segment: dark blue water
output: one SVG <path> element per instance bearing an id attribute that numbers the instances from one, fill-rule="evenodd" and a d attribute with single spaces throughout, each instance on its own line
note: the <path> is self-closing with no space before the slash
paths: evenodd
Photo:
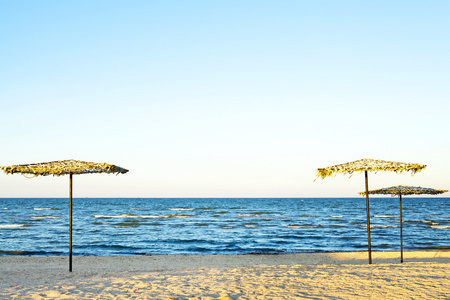
<path id="1" fill-rule="evenodd" d="M 367 249 L 367 232 L 365 198 L 356 198 L 234 199 L 153 199 L 131 198 L 74 199 L 73 214 L 73 255 L 102 255 L 209 254 L 288 253 L 342 251 L 359 251 Z M 69 234 L 68 199 L 34 199 L 0 199 L 0 255 L 68 255 Z M 450 198 L 403 198 L 403 238 L 405 250 L 450 249 Z M 399 251 L 400 245 L 399 199 L 395 198 L 373 198 L 370 203 L 372 250 L 377 251 Z"/>

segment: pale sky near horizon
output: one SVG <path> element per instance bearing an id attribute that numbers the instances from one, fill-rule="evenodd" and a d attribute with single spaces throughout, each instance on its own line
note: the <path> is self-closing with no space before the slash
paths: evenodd
<path id="1" fill-rule="evenodd" d="M 75 177 L 74 197 L 357 197 L 364 188 L 363 175 L 341 176 L 314 181 L 317 168 L 367 158 L 426 164 L 427 169 L 413 176 L 379 172 L 369 176 L 371 189 L 401 184 L 450 189 L 450 88 L 450 1 L 137 1 L 0 1 L 0 141 L 0 166 L 69 159 L 112 163 L 131 170 L 125 175 L 84 175 Z M 0 174 L 0 197 L 68 197 L 68 176 L 26 179 L 19 175 Z"/>

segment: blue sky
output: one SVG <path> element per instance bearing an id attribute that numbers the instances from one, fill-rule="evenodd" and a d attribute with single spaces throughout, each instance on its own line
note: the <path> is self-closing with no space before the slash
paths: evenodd
<path id="1" fill-rule="evenodd" d="M 370 189 L 400 184 L 450 189 L 450 141 L 449 137 L 450 77 L 449 1 L 103 1 L 0 1 L 0 67 L 1 131 L 0 165 L 6 165 L 69 159 L 114 163 L 130 170 L 126 175 L 87 175 L 75 177 L 75 197 L 297 197 L 356 196 L 364 188 L 362 175 L 344 176 L 314 181 L 317 168 L 367 158 L 428 164 L 426 170 L 414 176 L 379 173 L 370 175 Z M 19 175 L 2 175 L 0 182 L 1 197 L 66 197 L 68 177 L 25 179 Z"/>

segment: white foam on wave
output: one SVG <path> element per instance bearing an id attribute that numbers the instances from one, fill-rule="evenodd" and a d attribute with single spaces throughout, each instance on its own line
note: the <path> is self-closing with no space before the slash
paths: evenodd
<path id="1" fill-rule="evenodd" d="M 430 225 L 439 225 L 439 223 L 438 222 L 428 221 L 419 221 L 419 222 Z"/>
<path id="2" fill-rule="evenodd" d="M 330 218 L 343 218 L 343 216 L 342 215 L 339 215 L 335 216 L 330 216 Z"/>
<path id="3" fill-rule="evenodd" d="M 399 226 L 395 225 L 371 225 L 370 227 L 371 229 L 376 228 L 396 228 Z M 363 226 L 360 228 L 367 229 L 367 225 Z"/>
<path id="4" fill-rule="evenodd" d="M 190 216 L 184 215 L 178 215 L 174 214 L 168 215 L 136 215 L 126 214 L 122 214 L 120 215 L 93 215 L 94 218 L 144 218 L 142 219 L 150 218 L 154 218 L 158 219 L 165 218 L 186 218 Z"/>
<path id="5" fill-rule="evenodd" d="M 94 218 L 159 218 L 162 216 L 152 215 L 136 215 L 126 214 L 123 214 L 119 215 L 93 215 Z"/>
<path id="6" fill-rule="evenodd" d="M 195 209 L 193 208 L 172 208 L 167 210 L 176 211 L 192 211 Z"/>
<path id="7" fill-rule="evenodd" d="M 295 228 L 299 229 L 304 228 L 316 228 L 319 226 L 303 225 L 294 225 L 292 224 L 285 227 L 290 228 Z"/>
<path id="8" fill-rule="evenodd" d="M 62 217 L 48 216 L 32 216 L 29 218 L 36 219 L 59 219 Z"/>
<path id="9" fill-rule="evenodd" d="M 397 218 L 401 216 L 397 215 L 374 215 L 374 217 L 379 218 Z"/>
<path id="10" fill-rule="evenodd" d="M 39 210 L 37 211 L 42 210 L 52 210 L 52 208 L 34 208 L 34 210 Z"/>
<path id="11" fill-rule="evenodd" d="M 442 225 L 438 226 L 434 225 L 429 227 L 432 227 L 430 228 L 437 229 L 450 229 L 450 226 L 448 225 Z"/>
<path id="12" fill-rule="evenodd" d="M 0 225 L 0 229 L 4 229 L 17 228 L 23 227 L 26 225 L 22 224 L 10 224 L 6 225 Z"/>
<path id="13" fill-rule="evenodd" d="M 238 215 L 238 217 L 266 217 L 268 216 L 264 216 L 259 214 L 240 214 L 242 215 Z"/>

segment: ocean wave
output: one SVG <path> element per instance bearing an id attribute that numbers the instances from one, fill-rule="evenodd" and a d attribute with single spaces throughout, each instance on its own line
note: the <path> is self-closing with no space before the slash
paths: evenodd
<path id="1" fill-rule="evenodd" d="M 240 214 L 242 215 L 238 215 L 238 217 L 263 217 L 263 215 L 257 214 Z"/>
<path id="2" fill-rule="evenodd" d="M 409 220 L 403 222 L 407 223 L 412 225 L 409 226 L 415 226 L 432 225 L 439 225 L 440 223 L 441 222 L 432 221 L 426 220 L 428 221 L 411 220 L 407 221 Z"/>
<path id="3" fill-rule="evenodd" d="M 126 214 L 122 214 L 120 215 L 93 215 L 94 218 L 144 218 L 142 219 L 151 218 L 187 218 L 191 216 L 187 215 L 178 214 L 158 215 L 136 215 Z"/>
<path id="4" fill-rule="evenodd" d="M 123 225 L 115 225 L 114 228 L 125 228 L 136 227 L 140 225 L 141 224 L 125 224 Z"/>
<path id="5" fill-rule="evenodd" d="M 443 225 L 439 226 L 435 225 L 430 226 L 431 228 L 436 229 L 450 229 L 450 226 L 448 225 Z"/>
<path id="6" fill-rule="evenodd" d="M 94 218 L 158 218 L 161 216 L 151 215 L 136 215 L 126 214 L 123 214 L 119 215 L 93 215 Z"/>
<path id="7" fill-rule="evenodd" d="M 0 250 L 0 256 L 18 255 L 37 256 L 59 256 L 64 254 L 64 252 L 60 251 L 31 251 L 11 250 Z"/>
<path id="8" fill-rule="evenodd" d="M 161 218 L 187 218 L 191 217 L 190 215 L 176 214 L 171 214 L 167 215 L 161 216 Z"/>
<path id="9" fill-rule="evenodd" d="M 60 210 L 57 208 L 34 208 L 34 210 L 39 210 L 37 211 L 44 210 Z"/>
<path id="10" fill-rule="evenodd" d="M 10 229 L 24 227 L 27 225 L 23 224 L 8 224 L 6 225 L 0 225 L 0 229 Z"/>
<path id="11" fill-rule="evenodd" d="M 376 228 L 396 228 L 399 226 L 395 225 L 370 225 L 370 227 L 371 229 Z M 361 228 L 366 229 L 367 229 L 367 225 L 363 226 L 361 226 Z"/>
<path id="12" fill-rule="evenodd" d="M 416 247 L 416 249 L 433 250 L 450 250 L 450 247 L 448 246 L 431 246 L 429 247 Z"/>
<path id="13" fill-rule="evenodd" d="M 420 221 L 418 222 L 430 225 L 439 225 L 439 222 L 427 221 Z"/>
<path id="14" fill-rule="evenodd" d="M 36 219 L 59 219 L 62 217 L 48 216 L 32 216 L 29 218 Z"/>
<path id="15" fill-rule="evenodd" d="M 75 255 L 108 256 L 145 254 L 150 255 L 183 254 L 242 254 L 263 251 L 290 253 L 305 252 L 326 252 L 367 251 L 367 227 L 361 227 L 367 225 L 364 203 L 358 198 L 350 206 L 347 199 L 305 199 L 303 203 L 298 199 L 276 200 L 245 199 L 156 199 L 145 201 L 138 199 L 87 199 L 76 199 L 77 207 L 74 211 L 76 239 Z M 1 199 L 0 216 L 0 239 L 4 240 L 0 247 L 0 255 L 49 255 L 64 256 L 68 254 L 65 236 L 67 232 L 67 203 L 53 199 Z M 430 199 L 411 203 L 412 209 L 404 213 L 405 234 L 414 235 L 415 239 L 405 238 L 404 243 L 405 249 L 416 250 L 420 247 L 435 249 L 448 246 L 448 234 L 450 230 L 450 219 L 446 210 L 450 202 L 450 197 L 440 209 Z M 399 246 L 400 212 L 396 207 L 386 207 L 387 201 L 372 201 L 371 206 L 371 223 L 375 237 L 374 246 L 387 251 L 397 251 Z M 124 248 L 113 248 L 117 244 Z M 423 201 L 430 202 L 424 206 Z M 36 252 L 19 252 L 23 250 Z M 2 253 L 1 250 L 12 252 Z M 51 210 L 55 207 L 61 210 Z"/>
<path id="16" fill-rule="evenodd" d="M 25 255 L 30 253 L 26 251 L 17 251 L 11 250 L 13 251 L 8 251 L 0 250 L 0 255 Z"/>
<path id="17" fill-rule="evenodd" d="M 291 224 L 285 227 L 290 228 L 318 228 L 318 226 L 310 225 L 301 225 Z"/>

